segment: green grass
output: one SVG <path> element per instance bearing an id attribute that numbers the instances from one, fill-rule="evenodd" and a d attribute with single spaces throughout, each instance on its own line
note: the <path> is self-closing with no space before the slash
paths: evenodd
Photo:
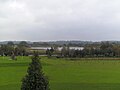
<path id="1" fill-rule="evenodd" d="M 120 90 L 120 61 L 118 60 L 88 60 L 82 59 L 74 61 L 67 59 L 59 59 L 53 58 L 49 59 L 46 57 L 42 57 L 42 60 L 43 70 L 48 77 L 49 77 L 51 90 Z M 26 57 L 22 58 L 23 57 L 18 57 L 18 60 L 16 61 L 9 60 L 9 57 L 4 57 L 6 58 L 0 57 L 0 90 L 20 90 L 21 83 L 21 79 L 25 76 L 27 69 L 28 66 L 31 60 L 30 61 L 30 57 Z"/>

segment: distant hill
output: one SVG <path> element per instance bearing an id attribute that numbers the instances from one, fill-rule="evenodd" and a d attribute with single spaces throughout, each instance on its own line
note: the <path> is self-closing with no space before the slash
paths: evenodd
<path id="1" fill-rule="evenodd" d="M 1 41 L 0 44 L 7 44 L 9 42 L 13 42 L 14 44 L 18 44 L 22 41 Z M 31 44 L 33 43 L 29 41 L 25 41 L 29 44 Z"/>
<path id="2" fill-rule="evenodd" d="M 120 41 L 101 41 L 97 42 L 91 41 L 78 41 L 72 40 L 70 41 L 47 41 L 49 42 L 40 41 L 38 42 L 26 41 L 28 44 L 28 45 L 36 47 L 43 46 L 50 46 L 55 44 L 56 45 L 61 46 L 65 44 L 71 46 L 82 46 L 95 44 L 95 45 L 107 42 L 111 44 L 120 44 Z M 6 43 L 11 42 L 9 41 L 2 41 L 1 40 L 0 45 L 4 44 L 8 44 Z M 15 44 L 18 44 L 22 41 L 11 41 L 12 42 Z"/>

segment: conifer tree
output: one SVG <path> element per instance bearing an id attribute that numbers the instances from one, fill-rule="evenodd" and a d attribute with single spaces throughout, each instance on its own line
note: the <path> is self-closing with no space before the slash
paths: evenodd
<path id="1" fill-rule="evenodd" d="M 39 60 L 40 59 L 37 52 L 35 52 L 33 58 L 32 56 L 32 61 L 29 66 L 27 71 L 27 75 L 23 78 L 22 83 L 21 90 L 49 90 L 49 83 L 48 79 L 44 74 L 42 70 L 42 68 L 41 64 Z"/>

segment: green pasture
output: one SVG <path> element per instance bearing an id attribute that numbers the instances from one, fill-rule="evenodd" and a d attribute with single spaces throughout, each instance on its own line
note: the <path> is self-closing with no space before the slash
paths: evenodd
<path id="1" fill-rule="evenodd" d="M 71 59 L 73 60 L 67 59 L 59 59 L 53 58 L 49 59 L 46 57 L 41 57 L 42 64 L 43 68 L 43 70 L 45 73 L 49 78 L 50 82 L 50 86 L 51 90 L 120 90 L 120 60 L 112 60 L 106 59 L 100 60 L 96 60 L 88 59 L 90 60 L 84 59 L 76 59 L 78 60 Z M 21 83 L 21 79 L 25 76 L 27 69 L 28 66 L 31 61 L 30 57 L 17 57 L 18 60 L 16 61 L 10 60 L 10 58 L 8 57 L 0 57 L 0 90 L 20 90 Z"/>

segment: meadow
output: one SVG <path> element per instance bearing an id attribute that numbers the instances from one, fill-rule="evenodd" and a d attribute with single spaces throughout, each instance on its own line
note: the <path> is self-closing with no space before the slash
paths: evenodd
<path id="1" fill-rule="evenodd" d="M 50 82 L 50 86 L 51 90 L 120 90 L 120 60 L 108 59 L 99 60 L 93 59 L 95 60 L 89 59 L 79 59 L 74 61 L 74 58 L 73 60 L 67 59 L 60 59 L 52 58 L 48 59 L 47 57 L 41 57 L 41 60 L 43 68 L 44 73 L 48 76 Z M 10 60 L 10 58 L 8 57 L 0 57 L 0 90 L 20 90 L 21 82 L 21 80 L 26 74 L 28 66 L 31 61 L 30 57 L 17 57 L 18 60 L 16 61 Z"/>

